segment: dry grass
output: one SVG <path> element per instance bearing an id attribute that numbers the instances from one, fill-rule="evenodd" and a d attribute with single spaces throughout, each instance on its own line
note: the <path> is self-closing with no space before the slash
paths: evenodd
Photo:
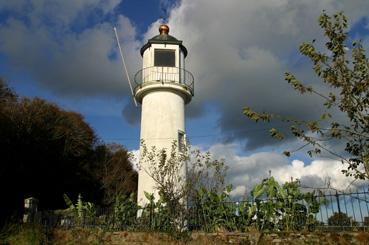
<path id="1" fill-rule="evenodd" d="M 138 244 L 145 245 L 180 245 L 184 244 L 195 245 L 209 244 L 213 245 L 232 244 L 257 244 L 261 245 L 266 244 L 287 244 L 285 245 L 314 244 L 320 243 L 329 244 L 356 244 L 360 245 L 369 244 L 369 232 L 341 232 L 335 233 L 331 232 L 325 233 L 262 233 L 256 230 L 251 230 L 247 232 L 237 232 L 233 233 L 221 231 L 213 233 L 194 232 L 189 236 L 175 236 L 164 233 L 152 232 L 109 232 L 99 229 L 76 228 L 67 230 L 65 229 L 55 229 L 49 234 L 44 233 L 41 227 L 35 226 L 14 225 L 8 226 L 6 232 L 2 232 L 0 238 L 0 244 L 19 245 L 36 245 L 40 244 L 67 245 L 117 245 L 130 244 L 134 245 Z"/>
<path id="2" fill-rule="evenodd" d="M 3 229 L 1 233 L 0 240 L 0 244 L 15 245 L 36 245 L 47 244 L 48 242 L 48 238 L 47 236 L 40 226 L 32 225 L 9 224 L 2 228 Z"/>

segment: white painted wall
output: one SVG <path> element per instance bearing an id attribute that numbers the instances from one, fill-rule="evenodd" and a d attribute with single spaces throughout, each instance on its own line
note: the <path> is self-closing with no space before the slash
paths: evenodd
<path id="1" fill-rule="evenodd" d="M 184 99 L 179 95 L 170 91 L 159 91 L 161 90 L 149 93 L 144 97 L 142 102 L 141 125 L 141 139 L 143 139 L 147 148 L 150 149 L 153 145 L 158 150 L 165 148 L 170 153 L 172 142 L 178 140 L 178 130 L 185 132 L 185 122 Z M 138 185 L 138 200 L 140 205 L 144 205 L 146 203 L 146 199 L 144 195 L 144 191 L 151 193 L 155 193 L 156 201 L 158 197 L 154 187 L 157 184 L 152 180 L 147 171 L 150 171 L 150 167 L 141 161 L 140 165 Z M 181 171 L 185 172 L 185 169 Z"/>
<path id="2" fill-rule="evenodd" d="M 147 48 L 143 54 L 143 68 L 150 67 L 154 66 L 154 49 L 164 49 L 175 50 L 176 56 L 175 66 L 178 67 L 179 67 L 180 63 L 180 57 L 179 53 L 182 53 L 182 51 L 180 51 L 180 47 L 178 45 L 168 44 L 152 44 L 151 47 Z"/>
<path id="3" fill-rule="evenodd" d="M 157 84 L 152 84 L 154 76 L 147 74 L 143 74 L 144 80 L 144 82 L 150 82 L 151 84 L 146 86 L 143 84 L 142 88 L 136 91 L 136 98 L 140 97 L 142 100 L 141 127 L 141 140 L 144 140 L 146 146 L 149 150 L 154 145 L 158 151 L 164 148 L 170 152 L 173 141 L 178 141 L 178 131 L 185 132 L 185 98 L 188 103 L 191 96 L 187 90 L 182 87 L 175 84 L 163 84 L 158 81 Z M 143 192 L 154 193 L 156 200 L 158 196 L 155 188 L 156 182 L 149 176 L 150 167 L 140 160 L 140 166 L 138 182 L 138 204 L 143 206 L 148 202 Z M 176 67 L 184 65 L 184 56 L 178 45 L 152 44 L 151 48 L 146 49 L 143 55 L 143 68 L 154 66 L 154 49 L 168 49 L 175 50 L 176 54 Z M 179 70 L 168 67 L 163 68 L 165 69 L 157 68 L 164 72 L 170 73 Z M 185 180 L 186 168 L 184 164 L 181 173 Z M 179 77 L 174 82 L 179 82 Z M 151 68 L 147 70 L 153 72 Z M 142 99 L 141 95 L 144 94 Z"/>

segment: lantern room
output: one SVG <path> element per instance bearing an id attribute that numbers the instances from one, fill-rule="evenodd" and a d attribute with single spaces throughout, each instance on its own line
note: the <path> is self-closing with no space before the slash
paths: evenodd
<path id="1" fill-rule="evenodd" d="M 141 48 L 140 52 L 143 59 L 143 69 L 137 72 L 135 76 L 135 94 L 136 100 L 140 103 L 142 103 L 142 98 L 146 93 L 149 86 L 154 89 L 156 85 L 166 86 L 170 89 L 179 89 L 183 95 L 186 104 L 189 103 L 194 93 L 194 82 L 193 75 L 185 69 L 185 59 L 187 55 L 187 49 L 183 46 L 182 42 L 169 34 L 169 27 L 163 24 L 159 28 L 159 35 L 156 36 L 148 40 L 146 44 Z"/>

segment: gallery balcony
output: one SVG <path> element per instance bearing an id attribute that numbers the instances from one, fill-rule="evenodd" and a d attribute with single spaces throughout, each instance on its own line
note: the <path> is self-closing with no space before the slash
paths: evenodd
<path id="1" fill-rule="evenodd" d="M 194 95 L 194 78 L 192 74 L 188 71 L 182 68 L 176 67 L 162 67 L 154 66 L 152 67 L 148 67 L 140 70 L 135 74 L 134 79 L 135 84 L 134 85 L 134 91 L 136 98 L 138 93 L 146 87 L 158 87 L 159 84 L 162 89 L 163 87 L 174 88 L 178 87 L 188 92 L 191 97 Z"/>

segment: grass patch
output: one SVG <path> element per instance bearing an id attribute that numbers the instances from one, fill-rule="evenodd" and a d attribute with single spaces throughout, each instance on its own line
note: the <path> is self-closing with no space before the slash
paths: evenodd
<path id="1" fill-rule="evenodd" d="M 41 226 L 37 225 L 29 224 L 11 223 L 7 223 L 2 227 L 0 234 L 0 244 L 13 245 L 35 245 L 48 244 L 48 236 Z"/>

